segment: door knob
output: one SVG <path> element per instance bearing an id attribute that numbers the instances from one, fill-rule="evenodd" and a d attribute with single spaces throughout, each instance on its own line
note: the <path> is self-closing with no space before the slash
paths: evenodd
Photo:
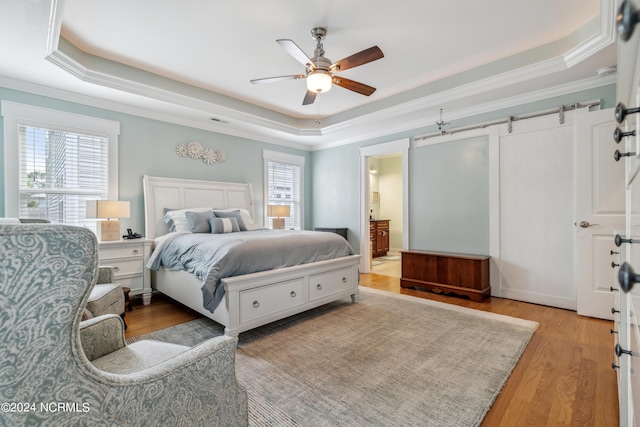
<path id="1" fill-rule="evenodd" d="M 579 224 L 580 227 L 583 228 L 587 228 L 591 226 L 595 226 L 599 224 L 591 224 L 587 221 L 581 221 Z"/>

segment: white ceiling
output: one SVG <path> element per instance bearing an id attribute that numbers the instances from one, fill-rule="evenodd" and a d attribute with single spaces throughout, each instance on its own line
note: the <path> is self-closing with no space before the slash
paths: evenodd
<path id="1" fill-rule="evenodd" d="M 432 125 L 443 107 L 448 122 L 453 118 L 614 82 L 596 77 L 597 69 L 616 64 L 612 0 L 516 0 L 404 1 L 402 5 L 384 0 L 316 1 L 286 0 L 227 2 L 204 0 L 31 0 L 2 2 L 0 12 L 0 85 L 33 91 L 62 98 L 230 134 L 307 149 L 337 145 Z M 335 61 L 377 44 L 386 55 L 382 59 L 345 71 L 340 75 L 378 88 L 369 98 L 339 87 L 317 97 L 315 105 L 301 106 L 305 90 L 304 79 L 252 86 L 249 79 L 303 73 L 305 69 L 278 45 L 275 39 L 291 39 L 312 57 L 315 44 L 309 31 L 319 25 L 329 30 L 323 45 L 328 58 Z"/>

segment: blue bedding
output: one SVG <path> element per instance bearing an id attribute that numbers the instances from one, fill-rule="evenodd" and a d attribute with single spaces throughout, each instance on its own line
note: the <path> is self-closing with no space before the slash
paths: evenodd
<path id="1" fill-rule="evenodd" d="M 353 250 L 347 241 L 337 234 L 325 232 L 259 229 L 259 230 L 220 234 L 198 233 L 170 233 L 157 241 L 157 245 L 146 266 L 156 271 L 161 267 L 171 270 L 187 271 L 203 281 L 202 291 L 204 307 L 213 312 L 224 297 L 224 287 L 220 285 L 223 278 L 332 259 L 352 255 Z"/>

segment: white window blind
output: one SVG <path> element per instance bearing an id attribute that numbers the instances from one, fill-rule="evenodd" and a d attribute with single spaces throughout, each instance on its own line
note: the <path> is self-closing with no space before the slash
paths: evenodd
<path id="1" fill-rule="evenodd" d="M 287 155 L 282 155 L 278 153 L 265 151 L 265 164 L 266 176 L 265 183 L 266 201 L 267 205 L 286 205 L 290 207 L 290 216 L 285 218 L 285 229 L 294 229 L 298 230 L 303 229 L 303 172 L 304 158 L 299 156 Z M 271 227 L 271 218 L 267 218 L 267 226 Z"/>
<path id="2" fill-rule="evenodd" d="M 19 216 L 25 218 L 46 218 L 56 223 L 90 226 L 95 220 L 85 222 L 86 200 L 108 199 L 108 141 L 106 137 L 90 135 L 40 127 L 19 125 L 20 154 L 20 195 Z"/>
<path id="3" fill-rule="evenodd" d="M 118 140 L 120 126 L 118 122 L 99 118 L 2 100 L 0 106 L 4 122 L 5 217 L 46 218 L 56 223 L 84 226 L 94 230 L 97 222 L 93 219 L 86 220 L 86 200 L 93 199 L 118 200 Z"/>

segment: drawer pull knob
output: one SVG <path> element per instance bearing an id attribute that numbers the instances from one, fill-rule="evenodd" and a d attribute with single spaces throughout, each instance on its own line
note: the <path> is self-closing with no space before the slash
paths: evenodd
<path id="1" fill-rule="evenodd" d="M 640 281 L 640 275 L 636 274 L 631 266 L 626 262 L 624 262 L 618 273 L 618 281 L 622 290 L 627 293 L 632 289 L 634 284 Z"/>
<path id="2" fill-rule="evenodd" d="M 616 288 L 613 288 L 611 285 L 610 290 L 611 292 L 615 292 L 620 290 Z"/>
<path id="3" fill-rule="evenodd" d="M 139 254 L 139 250 L 138 249 L 135 249 L 132 251 L 134 255 L 135 253 L 136 255 Z"/>
<path id="4" fill-rule="evenodd" d="M 319 291 L 320 290 L 322 289 L 322 285 L 321 284 L 317 284 L 316 287 Z"/>
<path id="5" fill-rule="evenodd" d="M 619 357 L 623 354 L 627 354 L 631 356 L 633 355 L 633 352 L 629 350 L 625 350 L 621 347 L 619 343 L 617 344 L 616 344 L 614 348 L 615 350 L 615 354 Z"/>
<path id="6" fill-rule="evenodd" d="M 621 253 L 619 252 L 618 252 L 611 250 L 610 253 L 610 255 L 619 254 Z"/>
<path id="7" fill-rule="evenodd" d="M 296 295 L 297 295 L 295 291 L 291 291 L 290 294 L 291 297 L 296 297 Z"/>
<path id="8" fill-rule="evenodd" d="M 616 264 L 616 263 L 612 261 L 611 263 L 611 267 L 613 268 L 621 266 L 619 265 L 621 264 Z"/>
<path id="9" fill-rule="evenodd" d="M 343 283 L 347 283 L 347 281 L 348 281 L 346 277 L 343 277 L 342 280 Z"/>
<path id="10" fill-rule="evenodd" d="M 627 136 L 634 136 L 636 135 L 636 131 L 634 130 L 626 132 L 622 131 L 620 128 L 616 128 L 614 132 L 614 139 L 616 143 L 620 143 L 622 139 L 623 138 Z"/>
<path id="11" fill-rule="evenodd" d="M 254 300 L 252 305 L 253 305 L 254 308 L 258 308 L 260 305 L 260 303 L 256 300 Z"/>
<path id="12" fill-rule="evenodd" d="M 612 369 L 614 369 L 614 370 L 619 368 L 620 366 L 615 364 L 613 361 L 611 364 Z"/>
<path id="13" fill-rule="evenodd" d="M 610 334 L 616 334 L 619 332 L 615 330 L 613 330 L 615 329 L 610 329 Z"/>
<path id="14" fill-rule="evenodd" d="M 628 239 L 623 238 L 623 237 L 618 234 L 617 234 L 614 239 L 616 246 L 620 247 L 622 243 L 627 243 L 631 244 L 636 243 L 640 243 L 640 240 Z"/>
<path id="15" fill-rule="evenodd" d="M 637 12 L 629 0 L 623 1 L 618 10 L 616 17 L 616 24 L 617 30 L 620 35 L 621 39 L 626 42 L 630 39 L 635 27 L 639 20 L 639 16 Z"/>
<path id="16" fill-rule="evenodd" d="M 634 156 L 637 154 L 634 152 L 630 152 L 622 153 L 618 150 L 617 149 L 614 153 L 614 157 L 615 161 L 619 161 L 622 157 L 629 157 Z"/>
<path id="17" fill-rule="evenodd" d="M 616 107 L 615 110 L 615 116 L 616 120 L 618 123 L 622 123 L 626 117 L 626 116 L 630 114 L 634 114 L 640 112 L 640 107 L 630 108 L 627 109 L 625 105 L 623 103 L 619 102 Z"/>
<path id="18" fill-rule="evenodd" d="M 612 308 L 611 311 L 612 314 L 618 313 L 621 311 L 614 309 L 616 308 Z"/>

